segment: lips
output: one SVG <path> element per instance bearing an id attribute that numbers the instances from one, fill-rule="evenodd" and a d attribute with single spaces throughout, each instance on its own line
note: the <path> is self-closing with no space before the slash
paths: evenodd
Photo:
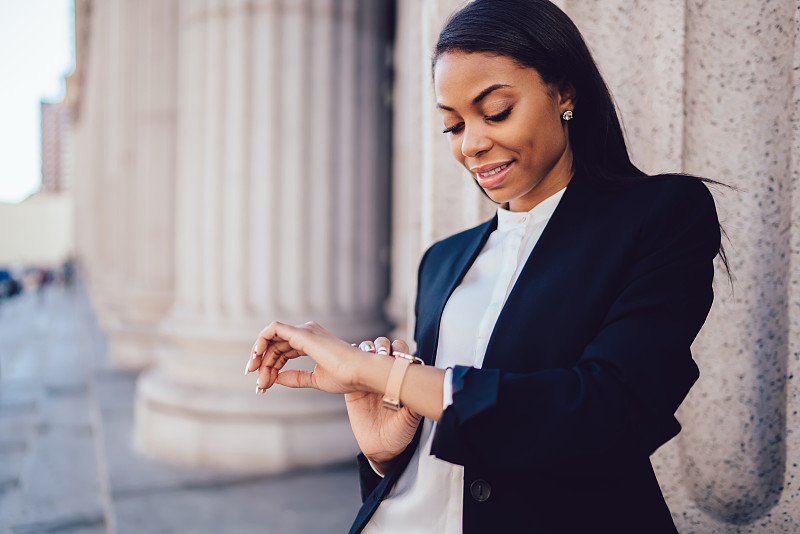
<path id="1" fill-rule="evenodd" d="M 491 189 L 500 185 L 503 181 L 514 162 L 512 161 L 496 164 L 491 164 L 471 169 L 471 170 L 475 175 L 480 186 L 485 189 Z"/>

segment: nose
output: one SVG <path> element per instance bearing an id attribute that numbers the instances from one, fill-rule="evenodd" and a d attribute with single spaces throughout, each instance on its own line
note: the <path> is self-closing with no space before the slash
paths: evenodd
<path id="1" fill-rule="evenodd" d="M 492 145 L 492 141 L 486 134 L 485 129 L 477 126 L 469 127 L 465 126 L 462 139 L 461 151 L 463 156 L 468 157 L 474 157 L 488 150 Z"/>

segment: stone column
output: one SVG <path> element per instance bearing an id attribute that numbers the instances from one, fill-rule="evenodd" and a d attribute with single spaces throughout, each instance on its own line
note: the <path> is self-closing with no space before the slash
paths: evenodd
<path id="1" fill-rule="evenodd" d="M 75 166 L 75 186 L 76 201 L 75 212 L 76 252 L 81 271 L 95 306 L 97 302 L 101 276 L 97 274 L 99 268 L 100 232 L 105 226 L 98 223 L 99 215 L 100 177 L 102 173 L 101 159 L 105 146 L 105 137 L 102 133 L 104 124 L 104 106 L 107 83 L 107 29 L 108 23 L 107 10 L 108 4 L 103 3 L 96 6 L 92 5 L 79 11 L 76 6 L 76 23 L 79 17 L 88 28 L 84 55 L 76 57 L 76 64 L 84 59 L 82 67 L 83 79 L 79 86 L 80 95 L 67 95 L 70 100 L 74 98 L 76 143 Z M 68 90 L 77 88 L 73 84 Z"/>
<path id="2" fill-rule="evenodd" d="M 128 66 L 132 86 L 124 104 L 131 130 L 124 137 L 133 147 L 127 175 L 120 177 L 125 184 L 125 197 L 120 199 L 124 211 L 115 217 L 125 237 L 123 246 L 125 250 L 124 283 L 113 295 L 118 304 L 113 322 L 108 325 L 110 360 L 117 368 L 142 369 L 153 362 L 159 341 L 158 324 L 166 313 L 172 300 L 174 268 L 174 210 L 177 80 L 177 0 L 145 0 L 128 6 L 136 9 L 127 22 L 134 35 L 127 35 L 137 52 L 137 63 Z"/>
<path id="3" fill-rule="evenodd" d="M 738 2 L 734 11 L 728 2 L 687 2 L 686 49 L 686 119 L 684 143 L 684 170 L 715 178 L 740 189 L 736 192 L 723 190 L 717 197 L 721 219 L 730 238 L 728 248 L 736 281 L 733 291 L 718 269 L 717 300 L 694 351 L 703 375 L 679 414 L 684 427 L 676 448 L 659 477 L 669 488 L 668 499 L 681 529 L 708 532 L 798 532 L 798 502 L 795 479 L 798 475 L 798 402 L 796 377 L 799 333 L 797 281 L 800 265 L 796 247 L 797 230 L 789 225 L 800 204 L 797 194 L 797 149 L 796 6 L 794 2 L 754 3 Z"/>
<path id="4" fill-rule="evenodd" d="M 644 171 L 652 174 L 681 171 L 683 140 L 683 100 L 685 0 L 664 0 L 657 2 L 632 2 L 628 0 L 609 0 L 599 3 L 595 0 L 563 0 L 560 5 L 580 29 L 614 97 L 621 116 L 632 161 Z"/>
<path id="5" fill-rule="evenodd" d="M 72 173 L 74 177 L 73 185 L 75 198 L 75 253 L 84 278 L 91 278 L 95 261 L 96 242 L 93 230 L 96 222 L 93 218 L 95 209 L 94 186 L 97 176 L 93 169 L 91 151 L 95 135 L 98 113 L 97 102 L 101 93 L 101 69 L 97 67 L 103 48 L 96 45 L 102 30 L 100 26 L 102 7 L 97 7 L 92 11 L 89 0 L 78 0 L 75 4 L 75 22 L 76 58 L 75 71 L 67 78 L 65 99 L 69 104 L 72 114 L 75 139 L 75 147 Z M 88 69 L 86 64 L 92 64 L 92 68 Z"/>
<path id="6" fill-rule="evenodd" d="M 402 0 L 398 5 L 397 40 L 395 48 L 394 155 L 392 190 L 393 206 L 392 261 L 392 292 L 388 307 L 389 314 L 395 326 L 394 336 L 407 340 L 412 345 L 417 267 L 423 253 L 435 241 L 483 222 L 493 214 L 496 205 L 484 197 L 470 175 L 451 156 L 446 136 L 442 134 L 442 120 L 436 108 L 431 75 L 431 52 L 448 17 L 464 3 L 460 0 Z"/>
<path id="7" fill-rule="evenodd" d="M 127 220 L 133 208 L 130 202 L 130 193 L 134 171 L 134 135 L 133 105 L 135 101 L 136 61 L 137 49 L 135 43 L 137 5 L 121 0 L 110 0 L 101 6 L 92 6 L 98 10 L 98 62 L 88 68 L 98 68 L 97 75 L 102 77 L 96 103 L 86 102 L 90 106 L 96 106 L 96 121 L 91 140 L 98 146 L 83 148 L 92 161 L 94 193 L 95 254 L 90 283 L 93 304 L 100 324 L 107 332 L 119 323 L 119 314 L 125 305 L 122 289 L 126 286 L 131 255 L 129 246 L 130 236 Z"/>
<path id="8" fill-rule="evenodd" d="M 385 41 L 390 21 L 385 3 L 350 0 L 188 0 L 179 4 L 178 134 L 175 302 L 162 328 L 169 342 L 156 367 L 141 376 L 137 389 L 136 436 L 139 446 L 150 455 L 180 463 L 273 472 L 303 465 L 317 465 L 350 459 L 356 450 L 341 398 L 318 392 L 273 388 L 265 396 L 255 397 L 255 378 L 241 375 L 256 334 L 269 321 L 303 322 L 313 319 L 352 342 L 386 333 L 387 325 L 380 310 L 387 290 L 385 248 L 388 234 L 388 181 Z"/>

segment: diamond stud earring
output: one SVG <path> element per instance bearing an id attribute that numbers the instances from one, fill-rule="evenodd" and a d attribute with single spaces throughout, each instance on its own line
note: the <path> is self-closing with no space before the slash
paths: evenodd
<path id="1" fill-rule="evenodd" d="M 573 114 L 572 110 L 567 110 L 562 114 L 562 118 L 564 121 L 568 121 L 572 119 L 573 118 Z"/>

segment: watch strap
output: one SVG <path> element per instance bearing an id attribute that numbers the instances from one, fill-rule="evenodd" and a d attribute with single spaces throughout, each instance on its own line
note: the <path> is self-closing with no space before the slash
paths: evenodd
<path id="1" fill-rule="evenodd" d="M 403 405 L 400 401 L 400 393 L 402 386 L 408 367 L 412 364 L 424 364 L 422 360 L 412 355 L 396 351 L 394 350 L 393 355 L 395 359 L 392 365 L 387 382 L 384 398 L 382 399 L 383 407 L 393 411 L 397 411 L 401 409 Z"/>

